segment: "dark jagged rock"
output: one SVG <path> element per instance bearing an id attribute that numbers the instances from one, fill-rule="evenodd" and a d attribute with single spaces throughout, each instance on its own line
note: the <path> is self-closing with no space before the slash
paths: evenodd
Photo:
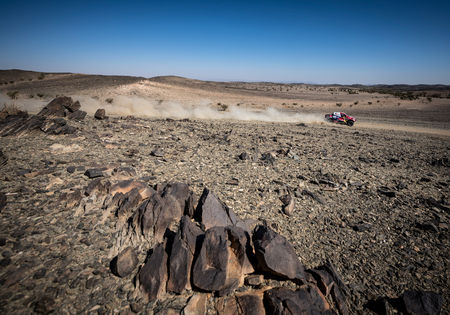
<path id="1" fill-rule="evenodd" d="M 120 277 L 124 277 L 128 276 L 133 272 L 136 267 L 138 263 L 138 259 L 136 253 L 132 247 L 128 247 L 122 251 L 115 257 L 111 263 L 111 268 L 114 274 Z"/>
<path id="2" fill-rule="evenodd" d="M 132 190 L 123 195 L 123 197 L 120 203 L 116 212 L 116 217 L 121 218 L 128 219 L 128 218 L 134 211 L 142 200 L 142 196 L 140 194 L 138 189 L 137 188 L 133 188 Z"/>
<path id="3" fill-rule="evenodd" d="M 346 302 L 350 295 L 349 290 L 345 284 L 342 281 L 334 266 L 331 262 L 327 262 L 326 264 L 315 269 L 309 270 L 309 271 L 313 276 L 317 283 L 318 287 L 325 296 L 330 298 L 334 302 L 336 309 L 339 309 L 340 314 L 349 314 L 349 310 L 348 306 Z"/>
<path id="4" fill-rule="evenodd" d="M 73 101 L 71 97 L 62 96 L 54 99 L 41 110 L 38 114 L 40 116 L 47 116 L 65 117 L 66 115 L 66 111 L 68 111 L 70 107 L 72 109 Z"/>
<path id="5" fill-rule="evenodd" d="M 290 243 L 282 236 L 265 226 L 261 225 L 255 229 L 253 236 L 253 241 L 255 250 L 255 254 L 257 262 L 257 270 L 270 274 L 277 277 L 303 281 L 305 279 L 304 268 L 296 255 L 294 250 Z"/>
<path id="6" fill-rule="evenodd" d="M 250 159 L 250 155 L 246 152 L 243 152 L 237 157 L 241 160 L 248 160 Z"/>
<path id="7" fill-rule="evenodd" d="M 175 198 L 175 199 L 182 209 L 184 209 L 184 215 L 191 217 L 193 217 L 194 211 L 194 193 L 190 190 L 188 185 L 183 183 L 168 183 L 163 187 L 161 196 L 164 198 L 169 195 Z"/>
<path id="8" fill-rule="evenodd" d="M 244 272 L 253 272 L 251 266 L 246 259 L 247 253 L 245 233 L 242 229 L 233 226 L 225 227 L 215 226 L 206 231 L 200 252 L 194 265 L 192 275 L 193 279 L 193 283 L 196 287 L 206 291 L 216 292 L 220 295 L 229 294 L 240 285 L 243 283 Z"/>
<path id="9" fill-rule="evenodd" d="M 227 280 L 227 269 L 229 257 L 229 254 L 227 242 L 228 241 L 226 232 L 224 227 L 214 227 L 206 231 L 204 240 L 198 257 L 194 265 L 192 276 L 193 278 L 193 284 L 200 289 L 208 291 L 218 291 L 225 288 Z"/>
<path id="10" fill-rule="evenodd" d="M 150 301 L 154 301 L 164 293 L 166 289 L 167 275 L 167 254 L 165 250 L 165 243 L 159 243 L 154 249 L 148 260 L 142 268 L 139 273 L 139 282 L 141 291 L 145 294 L 146 298 Z"/>
<path id="11" fill-rule="evenodd" d="M 333 314 L 328 303 L 325 298 L 317 288 L 309 285 L 305 285 L 294 291 L 287 288 L 276 288 L 268 290 L 264 292 L 264 304 L 266 307 L 267 314 Z"/>
<path id="12" fill-rule="evenodd" d="M 195 223 L 191 222 L 189 217 L 183 216 L 180 222 L 180 226 L 172 244 L 171 252 L 169 260 L 169 279 L 167 283 L 167 291 L 178 293 L 182 292 L 186 289 L 191 289 L 191 274 L 192 264 L 197 245 L 200 241 L 200 238 L 203 234 L 203 232 Z"/>
<path id="13" fill-rule="evenodd" d="M 76 132 L 76 128 L 72 126 L 68 125 L 66 120 L 62 118 L 57 119 L 47 120 L 41 125 L 40 129 L 44 132 L 44 133 L 57 135 L 62 134 L 72 134 Z"/>
<path id="14" fill-rule="evenodd" d="M 97 109 L 97 110 L 94 115 L 95 118 L 99 120 L 103 120 L 107 118 L 106 114 L 105 109 Z"/>
<path id="15" fill-rule="evenodd" d="M 181 208 L 180 203 L 171 195 L 166 195 L 162 197 L 155 191 L 139 208 L 135 213 L 132 220 L 132 225 L 135 231 L 140 231 L 144 237 L 154 236 L 157 241 L 161 241 L 167 228 L 172 224 L 179 221 L 184 212 L 184 208 Z"/>
<path id="16" fill-rule="evenodd" d="M 7 198 L 5 193 L 1 192 L 0 193 L 0 213 L 5 207 L 7 203 Z"/>
<path id="17" fill-rule="evenodd" d="M 91 179 L 93 178 L 102 177 L 104 176 L 103 170 L 104 172 L 105 168 L 93 168 L 85 171 L 84 175 Z"/>
<path id="18" fill-rule="evenodd" d="M 407 314 L 416 315 L 424 315 L 426 314 L 431 315 L 435 315 L 440 314 L 441 309 L 443 301 L 442 296 L 433 292 L 427 291 L 418 291 L 410 290 L 404 292 L 400 299 L 403 307 Z"/>
<path id="19" fill-rule="evenodd" d="M 203 224 L 206 230 L 212 227 L 217 226 L 223 226 L 236 225 L 238 221 L 237 217 L 231 209 L 230 209 L 212 193 L 209 189 L 205 188 L 201 196 L 198 204 L 194 214 L 195 219 Z"/>

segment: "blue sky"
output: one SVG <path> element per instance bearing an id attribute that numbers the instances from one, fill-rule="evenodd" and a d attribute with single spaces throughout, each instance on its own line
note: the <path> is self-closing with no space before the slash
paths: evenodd
<path id="1" fill-rule="evenodd" d="M 159 75 L 178 75 L 197 79 L 218 80 L 299 82 L 316 83 L 361 83 L 366 84 L 389 83 L 434 83 L 450 84 L 450 1 L 443 1 L 215 1 L 0 1 L 0 69 L 18 68 L 37 71 L 135 75 L 149 77 Z"/>

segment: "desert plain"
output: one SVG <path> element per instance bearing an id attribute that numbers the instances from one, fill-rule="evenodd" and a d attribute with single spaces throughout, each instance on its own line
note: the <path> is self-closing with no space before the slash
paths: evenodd
<path id="1" fill-rule="evenodd" d="M 250 234 L 255 226 L 263 225 L 286 238 L 306 271 L 331 262 L 345 287 L 344 308 L 322 291 L 332 313 L 377 313 L 379 299 L 388 311 L 395 309 L 391 302 L 408 290 L 434 293 L 432 301 L 442 306 L 442 313 L 449 313 L 450 135 L 450 86 L 327 85 L 257 82 L 209 82 L 170 76 L 150 78 L 0 70 L 0 107 L 5 104 L 0 123 L 0 191 L 3 197 L 0 208 L 0 310 L 4 313 L 90 313 L 94 314 L 137 313 L 157 314 L 190 313 L 186 306 L 197 294 L 205 297 L 205 312 L 209 314 L 230 312 L 230 296 L 256 291 L 263 292 L 275 287 L 298 288 L 300 283 L 261 272 L 263 276 L 254 286 L 250 280 L 240 284 L 236 291 L 225 294 L 191 287 L 178 294 L 160 289 L 155 300 L 143 288 L 139 275 L 160 241 L 156 235 L 137 238 L 132 214 L 145 197 L 122 211 L 130 213 L 121 217 L 121 203 L 114 204 L 110 191 L 118 183 L 142 182 L 162 196 L 167 183 L 184 183 L 191 189 L 193 208 L 197 206 L 206 187 L 245 223 Z M 19 111 L 27 111 L 30 118 L 57 97 L 69 96 L 87 115 L 79 120 L 62 114 L 62 125 L 73 127 L 63 132 L 49 128 L 10 128 L 11 118 Z M 134 248 L 137 261 L 129 275 L 119 277 L 111 262 L 128 247 Z M 338 125 L 324 121 L 324 114 L 342 110 L 357 119 L 353 127 Z M 176 219 L 167 229 L 174 234 L 180 226 Z M 106 117 L 93 117 L 98 108 L 105 109 Z"/>

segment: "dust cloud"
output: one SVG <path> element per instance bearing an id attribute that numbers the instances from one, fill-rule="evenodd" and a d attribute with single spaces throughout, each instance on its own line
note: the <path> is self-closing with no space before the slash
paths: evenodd
<path id="1" fill-rule="evenodd" d="M 286 112 L 270 107 L 263 110 L 258 110 L 232 105 L 228 106 L 225 110 L 221 110 L 213 105 L 207 100 L 193 104 L 188 104 L 172 101 L 157 101 L 135 96 L 125 96 L 121 95 L 114 97 L 111 104 L 88 97 L 80 95 L 71 97 L 80 101 L 83 110 L 92 113 L 98 108 L 104 108 L 109 115 L 130 115 L 162 118 L 185 119 L 183 118 L 198 119 L 218 119 L 233 120 L 274 122 L 311 123 L 324 121 L 321 114 L 310 114 L 290 112 Z"/>
<path id="2" fill-rule="evenodd" d="M 271 107 L 261 110 L 252 109 L 239 106 L 231 105 L 224 110 L 212 105 L 210 101 L 206 100 L 192 104 L 182 102 L 170 101 L 159 101 L 137 96 L 131 96 L 117 95 L 113 97 L 113 103 L 108 103 L 103 99 L 99 99 L 86 95 L 70 95 L 75 100 L 81 101 L 81 109 L 92 115 L 99 108 L 104 108 L 108 115 L 118 115 L 123 116 L 127 115 L 142 116 L 157 118 L 190 119 L 216 119 L 250 121 L 306 123 L 318 123 L 324 121 L 322 114 L 314 114 L 282 111 Z M 24 99 L 12 100 L 5 95 L 0 94 L 0 108 L 4 105 L 14 105 L 23 110 L 33 113 L 39 112 L 41 108 L 48 104 L 49 100 L 31 99 Z"/>

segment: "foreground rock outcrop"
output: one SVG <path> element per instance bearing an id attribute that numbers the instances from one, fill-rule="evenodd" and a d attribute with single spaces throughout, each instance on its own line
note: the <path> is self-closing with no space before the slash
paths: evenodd
<path id="1" fill-rule="evenodd" d="M 112 185 L 99 184 L 102 180 L 97 178 L 95 187 L 107 187 L 103 191 L 106 209 L 115 209 L 116 223 L 127 231 L 122 237 L 132 239 L 139 234 L 137 245 L 144 240 L 146 244 L 157 243 L 149 251 L 146 259 L 136 273 L 136 291 L 146 302 L 163 301 L 171 294 L 183 295 L 191 291 L 199 292 L 192 296 L 185 308 L 185 313 L 193 312 L 194 307 L 205 308 L 205 293 L 212 294 L 214 309 L 220 314 L 302 314 L 306 313 L 337 314 L 349 314 L 353 312 L 353 297 L 331 262 L 315 268 L 306 270 L 287 239 L 262 223 L 251 230 L 216 196 L 206 187 L 194 209 L 193 202 L 195 196 L 186 184 L 170 183 L 151 187 L 142 182 L 129 180 Z M 440 309 L 439 298 L 427 293 L 406 293 L 401 298 L 409 313 L 414 313 Z M 132 247 L 126 247 L 111 262 L 111 271 L 119 277 L 129 277 L 139 263 Z M 236 291 L 251 284 L 254 278 L 258 290 Z M 267 281 L 275 281 L 282 286 L 275 287 L 267 285 Z M 248 274 L 249 280 L 243 281 Z M 420 309 L 420 300 L 424 306 Z"/>

